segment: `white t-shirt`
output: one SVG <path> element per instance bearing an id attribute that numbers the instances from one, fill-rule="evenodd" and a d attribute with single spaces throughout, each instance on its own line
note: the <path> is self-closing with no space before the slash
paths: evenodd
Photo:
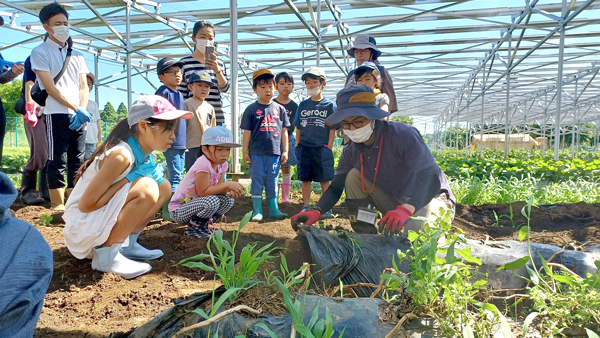
<path id="1" fill-rule="evenodd" d="M 95 101 L 88 101 L 87 111 L 93 116 L 87 127 L 86 134 L 85 143 L 97 144 L 98 140 L 98 126 L 97 122 L 100 121 L 99 107 Z"/>
<path id="2" fill-rule="evenodd" d="M 67 47 L 62 47 L 49 38 L 44 42 L 33 49 L 30 58 L 32 69 L 50 72 L 53 79 L 61 71 L 67 52 Z M 80 95 L 79 97 L 80 86 L 79 75 L 90 73 L 83 56 L 80 52 L 73 50 L 71 54 L 71 59 L 64 73 L 55 85 L 58 90 L 70 101 L 76 104 L 80 105 Z M 73 114 L 73 111 L 60 103 L 50 96 L 48 96 L 43 114 Z M 38 82 L 41 89 L 46 89 L 38 78 Z"/>

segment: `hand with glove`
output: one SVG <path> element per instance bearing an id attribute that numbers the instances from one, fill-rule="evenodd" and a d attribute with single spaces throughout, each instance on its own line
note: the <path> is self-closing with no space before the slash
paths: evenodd
<path id="1" fill-rule="evenodd" d="M 294 231 L 298 231 L 298 224 L 302 223 L 306 225 L 311 225 L 319 220 L 321 216 L 321 214 L 318 210 L 314 209 L 303 212 L 301 212 L 295 215 L 291 218 L 291 224 Z"/>
<path id="2" fill-rule="evenodd" d="M 84 124 L 91 121 L 92 117 L 90 113 L 89 113 L 84 109 L 79 109 L 71 116 L 69 128 L 73 130 L 79 130 L 83 124 Z"/>
<path id="3" fill-rule="evenodd" d="M 125 177 L 125 178 L 131 182 L 133 182 L 138 179 L 142 177 L 149 177 L 154 179 L 160 186 L 164 178 L 164 168 L 159 164 L 155 164 L 147 162 L 130 171 Z"/>
<path id="4" fill-rule="evenodd" d="M 385 235 L 401 234 L 405 221 L 413 215 L 413 213 L 405 207 L 400 204 L 396 209 L 388 211 L 384 216 L 379 223 L 379 232 Z"/>
<path id="5" fill-rule="evenodd" d="M 36 113 L 36 103 L 34 102 L 26 102 L 25 105 L 25 110 L 26 112 L 24 116 L 24 121 L 28 123 L 33 127 L 37 126 L 38 121 L 38 117 Z"/>

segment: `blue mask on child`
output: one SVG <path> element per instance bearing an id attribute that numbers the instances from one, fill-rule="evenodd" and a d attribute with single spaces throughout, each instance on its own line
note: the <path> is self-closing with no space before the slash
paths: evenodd
<path id="1" fill-rule="evenodd" d="M 134 158 L 134 162 L 133 167 L 132 169 L 141 165 L 145 163 L 148 161 L 152 164 L 154 162 L 151 155 L 148 155 L 148 157 L 146 157 L 141 148 L 139 143 L 135 137 L 130 137 L 127 141 L 127 143 L 131 148 L 133 152 Z"/>

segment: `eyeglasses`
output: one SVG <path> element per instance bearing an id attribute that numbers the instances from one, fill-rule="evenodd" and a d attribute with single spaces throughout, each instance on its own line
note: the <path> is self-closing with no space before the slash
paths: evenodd
<path id="1" fill-rule="evenodd" d="M 342 128 L 348 130 L 353 126 L 356 128 L 360 128 L 367 124 L 367 118 L 362 118 L 364 119 L 358 119 L 354 120 L 351 122 L 341 122 L 341 124 Z"/>
<path id="2" fill-rule="evenodd" d="M 164 71 L 164 73 L 170 74 L 174 76 L 183 74 L 181 70 L 166 70 L 168 71 Z"/>

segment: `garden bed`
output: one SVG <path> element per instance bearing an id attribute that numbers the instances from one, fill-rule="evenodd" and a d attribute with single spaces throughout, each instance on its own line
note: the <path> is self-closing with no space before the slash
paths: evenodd
<path id="1" fill-rule="evenodd" d="M 55 270 L 38 326 L 36 337 L 104 337 L 111 333 L 126 333 L 146 322 L 174 304 L 173 299 L 186 297 L 197 292 L 211 290 L 219 285 L 213 284 L 213 274 L 199 270 L 175 265 L 180 260 L 205 251 L 207 240 L 199 240 L 182 235 L 185 227 L 156 219 L 140 238 L 141 243 L 150 247 L 159 247 L 165 251 L 165 258 L 152 262 L 153 270 L 148 274 L 134 280 L 126 281 L 112 274 L 105 274 L 92 270 L 89 260 L 78 260 L 71 256 L 64 245 L 60 215 L 42 207 L 14 205 L 17 217 L 36 225 L 49 243 L 54 253 Z M 600 245 L 600 205 L 577 204 L 532 209 L 532 241 L 562 246 L 567 245 L 569 249 L 579 248 L 583 245 Z M 464 230 L 468 238 L 483 240 L 518 239 L 518 226 L 524 222 L 519 212 L 524 203 L 513 204 L 513 215 L 511 223 L 509 205 L 457 206 L 457 216 L 452 224 Z M 274 242 L 274 246 L 286 248 L 286 254 L 290 268 L 298 268 L 302 262 L 310 260 L 310 253 L 305 250 L 306 246 L 291 228 L 289 220 L 273 222 L 250 223 L 243 229 L 238 246 L 239 251 L 247 243 L 258 242 L 259 246 Z M 230 231 L 236 229 L 243 215 L 251 209 L 251 199 L 247 197 L 239 200 L 228 215 L 229 223 L 222 229 Z M 334 214 L 339 214 L 338 218 L 326 221 L 326 223 L 350 228 L 344 208 L 334 208 Z M 296 195 L 295 204 L 282 206 L 282 211 L 292 214 L 299 211 L 301 205 Z M 499 220 L 494 218 L 494 210 Z"/>

